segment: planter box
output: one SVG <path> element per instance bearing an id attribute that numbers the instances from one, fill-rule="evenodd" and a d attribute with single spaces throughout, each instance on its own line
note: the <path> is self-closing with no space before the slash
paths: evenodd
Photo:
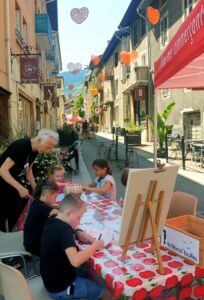
<path id="1" fill-rule="evenodd" d="M 161 238 L 161 245 L 180 255 L 185 258 L 198 265 L 202 268 L 204 267 L 204 220 L 195 216 L 191 215 L 185 215 L 174 218 L 166 220 L 165 224 Z"/>
<path id="2" fill-rule="evenodd" d="M 124 143 L 128 145 L 141 145 L 141 132 L 139 132 L 133 135 L 126 134 L 124 139 Z"/>

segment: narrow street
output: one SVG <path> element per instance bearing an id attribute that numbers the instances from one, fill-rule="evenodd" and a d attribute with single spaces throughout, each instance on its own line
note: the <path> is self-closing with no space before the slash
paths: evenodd
<path id="1" fill-rule="evenodd" d="M 112 142 L 108 139 L 98 136 L 97 135 L 95 139 L 87 140 L 83 140 L 82 147 L 82 156 L 88 171 L 92 179 L 94 179 L 94 174 L 92 168 L 92 163 L 97 157 L 97 152 L 102 142 L 109 144 Z M 117 199 L 124 198 L 125 192 L 125 187 L 121 183 L 120 179 L 124 168 L 125 168 L 125 146 L 120 144 L 119 143 L 118 150 L 118 160 L 115 160 L 114 154 L 110 155 L 109 164 L 111 168 L 116 182 L 117 188 Z M 178 175 L 176 182 L 175 191 L 183 191 L 195 195 L 198 199 L 198 211 L 204 210 L 203 191 L 203 185 L 196 182 L 181 175 Z M 139 168 L 149 168 L 153 166 L 151 159 L 153 154 L 140 150 L 138 156 Z M 133 162 L 133 158 L 131 156 L 130 163 L 130 167 L 137 167 L 136 162 Z"/>

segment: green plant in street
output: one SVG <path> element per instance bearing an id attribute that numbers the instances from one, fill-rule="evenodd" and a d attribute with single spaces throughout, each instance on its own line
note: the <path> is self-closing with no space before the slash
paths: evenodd
<path id="1" fill-rule="evenodd" d="M 175 105 L 175 102 L 171 102 L 161 114 L 159 112 L 157 115 L 157 137 L 160 150 L 164 150 L 165 146 L 165 138 L 167 134 L 168 134 L 172 127 L 171 125 L 167 125 L 166 122 Z M 152 134 L 154 134 L 154 119 L 152 116 L 148 116 L 148 117 L 152 124 L 151 125 Z"/>
<path id="2" fill-rule="evenodd" d="M 133 121 L 130 121 L 130 123 L 129 121 L 125 127 L 126 132 L 131 135 L 132 135 L 138 132 L 140 132 L 145 128 L 141 125 L 137 126 Z"/>
<path id="3" fill-rule="evenodd" d="M 84 96 L 81 94 L 80 93 L 74 101 L 74 102 L 72 109 L 72 113 L 75 115 L 76 114 L 83 118 L 85 113 L 84 108 Z"/>

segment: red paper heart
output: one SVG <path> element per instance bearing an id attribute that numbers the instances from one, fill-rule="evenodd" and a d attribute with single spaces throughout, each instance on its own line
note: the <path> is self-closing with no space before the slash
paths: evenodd
<path id="1" fill-rule="evenodd" d="M 94 65 L 98 65 L 100 61 L 100 57 L 93 55 L 91 56 L 91 60 Z"/>
<path id="2" fill-rule="evenodd" d="M 83 7 L 79 9 L 77 8 L 73 8 L 70 13 L 72 19 L 75 23 L 80 24 L 85 21 L 88 16 L 89 12 L 88 8 L 84 7 Z"/>
<path id="3" fill-rule="evenodd" d="M 69 85 L 69 90 L 73 90 L 74 86 L 75 85 L 70 84 L 72 85 Z"/>

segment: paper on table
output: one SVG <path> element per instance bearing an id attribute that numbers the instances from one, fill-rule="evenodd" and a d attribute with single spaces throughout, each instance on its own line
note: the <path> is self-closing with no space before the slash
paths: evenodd
<path id="1" fill-rule="evenodd" d="M 85 231 L 96 239 L 99 239 L 99 238 L 101 234 L 101 237 L 100 239 L 105 240 L 104 241 L 104 247 L 105 247 L 112 241 L 113 237 L 113 232 L 112 230 L 108 228 L 102 229 L 90 229 L 87 227 L 88 228 L 83 228 Z"/>

